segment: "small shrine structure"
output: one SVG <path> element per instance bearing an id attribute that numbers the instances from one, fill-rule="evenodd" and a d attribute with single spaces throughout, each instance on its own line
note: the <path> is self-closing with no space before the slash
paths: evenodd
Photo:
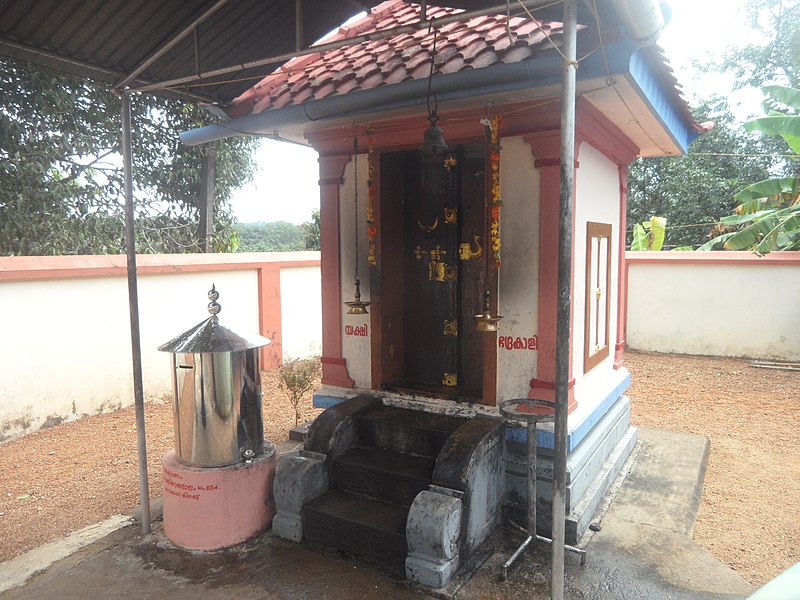
<path id="1" fill-rule="evenodd" d="M 226 107 L 230 121 L 183 134 L 186 143 L 201 143 L 244 132 L 300 140 L 319 151 L 323 333 L 323 385 L 314 395 L 315 406 L 328 409 L 312 426 L 304 452 L 276 476 L 276 533 L 292 539 L 311 539 L 398 565 L 408 578 L 439 588 L 476 553 L 506 515 L 524 512 L 526 503 L 525 428 L 502 419 L 497 404 L 517 397 L 554 401 L 561 130 L 559 104 L 562 25 L 545 10 L 462 12 L 465 3 L 436 2 L 434 6 L 389 0 L 321 42 L 318 52 L 292 59 Z M 703 129 L 692 116 L 661 49 L 638 43 L 664 25 L 660 15 L 625 15 L 614 2 L 598 2 L 594 11 L 582 9 L 578 33 L 572 298 L 567 481 L 567 542 L 575 544 L 587 528 L 603 496 L 635 444 L 637 431 L 630 426 L 629 373 L 624 365 L 625 333 L 624 263 L 627 168 L 636 156 L 680 155 Z M 537 431 L 540 526 L 548 530 L 553 426 L 541 425 Z M 403 509 L 385 512 L 391 502 Z"/>

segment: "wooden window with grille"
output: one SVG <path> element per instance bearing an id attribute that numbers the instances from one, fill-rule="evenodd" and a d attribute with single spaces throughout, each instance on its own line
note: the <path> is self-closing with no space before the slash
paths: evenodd
<path id="1" fill-rule="evenodd" d="M 587 372 L 609 356 L 611 259 L 611 241 L 612 225 L 604 223 L 587 222 L 586 259 L 586 284 L 584 354 L 584 372 Z"/>

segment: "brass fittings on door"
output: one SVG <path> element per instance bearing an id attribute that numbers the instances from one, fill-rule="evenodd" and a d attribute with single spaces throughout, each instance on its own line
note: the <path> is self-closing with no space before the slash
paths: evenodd
<path id="1" fill-rule="evenodd" d="M 483 254 L 483 248 L 480 243 L 480 235 L 473 235 L 473 246 L 468 242 L 461 243 L 459 246 L 459 259 L 463 261 L 481 257 Z"/>

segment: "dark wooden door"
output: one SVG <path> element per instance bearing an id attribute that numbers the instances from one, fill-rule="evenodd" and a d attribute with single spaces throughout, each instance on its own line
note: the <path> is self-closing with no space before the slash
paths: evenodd
<path id="1" fill-rule="evenodd" d="M 383 333 L 387 349 L 402 349 L 401 365 L 396 365 L 396 353 L 386 353 L 386 375 L 393 374 L 386 383 L 393 387 L 471 400 L 481 398 L 483 377 L 481 335 L 475 331 L 473 315 L 479 312 L 482 292 L 484 286 L 485 256 L 474 256 L 483 252 L 485 224 L 483 164 L 482 146 L 474 149 L 462 148 L 448 157 L 424 158 L 416 150 L 382 156 L 381 186 L 388 192 L 381 194 L 381 202 L 391 200 L 402 203 L 402 210 L 387 208 L 381 212 L 394 214 L 402 239 L 388 235 L 395 242 L 384 248 L 384 265 L 396 264 L 402 272 L 394 274 L 382 273 L 382 297 L 387 307 L 395 306 L 395 315 L 388 311 L 383 320 L 385 325 L 396 325 Z M 459 258 L 459 246 L 469 243 L 469 251 L 463 250 Z M 392 225 L 385 221 L 384 230 Z M 392 339 L 402 334 L 402 340 Z"/>

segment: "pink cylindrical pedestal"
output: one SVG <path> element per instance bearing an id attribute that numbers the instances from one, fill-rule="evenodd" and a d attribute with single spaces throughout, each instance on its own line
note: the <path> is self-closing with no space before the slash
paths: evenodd
<path id="1" fill-rule="evenodd" d="M 243 463 L 224 467 L 192 467 L 179 463 L 175 458 L 175 450 L 168 451 L 162 459 L 164 480 L 163 513 L 164 531 L 168 539 L 184 548 L 194 550 L 213 550 L 233 545 L 247 540 L 270 526 L 275 513 L 273 487 L 276 465 L 276 450 L 274 444 L 266 443 L 264 453 L 247 465 Z"/>

